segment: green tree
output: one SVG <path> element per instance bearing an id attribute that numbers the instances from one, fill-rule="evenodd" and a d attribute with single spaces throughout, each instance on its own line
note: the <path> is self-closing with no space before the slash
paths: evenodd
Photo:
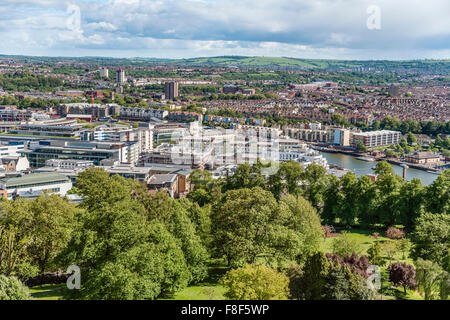
<path id="1" fill-rule="evenodd" d="M 400 126 L 400 122 L 397 118 L 389 116 L 387 116 L 381 121 L 381 125 L 380 123 L 382 129 L 393 130 L 398 130 Z"/>
<path id="2" fill-rule="evenodd" d="M 32 300 L 31 296 L 27 287 L 22 284 L 16 277 L 7 277 L 3 275 L 0 275 L 0 300 Z"/>
<path id="3" fill-rule="evenodd" d="M 214 183 L 214 179 L 209 171 L 205 170 L 196 169 L 191 173 L 190 178 L 191 184 L 192 184 L 196 187 L 194 188 L 199 188 L 207 190 L 211 188 L 209 187 Z"/>
<path id="4" fill-rule="evenodd" d="M 304 277 L 303 266 L 299 264 L 293 263 L 291 263 L 288 267 L 285 272 L 289 279 L 289 288 L 290 296 L 289 294 L 290 299 L 299 300 L 303 298 L 304 293 L 306 289 L 303 286 L 305 282 L 303 278 Z"/>
<path id="5" fill-rule="evenodd" d="M 107 199 L 111 202 L 115 202 L 125 198 L 128 195 L 120 193 L 113 193 L 119 190 L 122 192 L 126 191 L 123 189 L 127 187 L 122 184 L 124 180 L 111 180 L 108 172 L 102 168 L 92 168 L 79 173 L 76 182 L 76 184 L 81 193 L 85 198 L 83 202 L 83 207 L 90 210 L 98 209 L 107 204 Z"/>
<path id="6" fill-rule="evenodd" d="M 32 258 L 28 249 L 32 245 L 33 233 L 33 223 L 32 202 L 24 199 L 18 199 L 14 202 L 8 201 L 0 201 L 1 210 L 0 215 L 0 273 L 9 276 L 13 275 L 25 280 L 38 274 L 39 270 L 33 262 Z"/>
<path id="7" fill-rule="evenodd" d="M 285 163 L 279 163 L 279 170 L 274 174 L 269 177 L 268 181 L 269 189 L 274 195 L 277 200 L 281 199 L 282 194 L 286 193 L 294 195 L 301 195 L 301 189 L 300 185 L 303 177 L 304 171 L 298 162 L 292 161 L 288 161 Z"/>
<path id="8" fill-rule="evenodd" d="M 405 182 L 401 184 L 396 205 L 396 210 L 398 210 L 398 216 L 395 222 L 404 226 L 406 230 L 411 231 L 414 227 L 416 220 L 420 215 L 423 211 L 423 206 L 425 193 L 425 189 L 422 184 L 421 179 L 413 178 L 411 182 Z"/>
<path id="9" fill-rule="evenodd" d="M 359 244 L 356 239 L 352 238 L 349 234 L 345 233 L 344 233 L 338 237 L 337 237 L 332 240 L 332 253 L 334 253 L 338 255 L 342 258 L 346 255 L 352 255 L 352 253 L 360 254 L 361 248 Z"/>
<path id="10" fill-rule="evenodd" d="M 450 214 L 441 214 L 423 213 L 417 220 L 415 229 L 411 236 L 411 240 L 413 244 L 411 255 L 413 259 L 421 258 L 426 260 L 430 260 L 439 264 L 442 265 L 450 247 Z"/>
<path id="11" fill-rule="evenodd" d="M 74 222 L 73 218 L 76 212 L 74 205 L 57 195 L 42 194 L 36 200 L 19 199 L 13 202 L 2 202 L 2 213 L 0 221 L 0 241 L 2 245 L 0 251 L 0 268 L 5 275 L 14 274 L 25 280 L 39 272 L 42 274 L 47 271 L 52 271 L 54 258 L 68 243 Z"/>
<path id="12" fill-rule="evenodd" d="M 437 178 L 432 184 L 427 187 L 425 199 L 426 199 L 425 204 L 427 211 L 434 213 L 450 214 L 450 168 L 441 173 Z"/>
<path id="13" fill-rule="evenodd" d="M 385 264 L 385 260 L 382 255 L 381 252 L 381 248 L 380 243 L 379 241 L 375 241 L 367 251 L 369 260 L 373 265 L 382 266 Z"/>
<path id="14" fill-rule="evenodd" d="M 212 195 L 208 190 L 200 188 L 195 188 L 195 189 L 189 192 L 187 198 L 201 206 L 203 206 L 212 202 Z"/>
<path id="15" fill-rule="evenodd" d="M 331 268 L 331 264 L 323 252 L 318 252 L 308 257 L 303 268 L 303 275 L 301 285 L 304 291 L 298 298 L 302 299 L 311 300 L 321 300 L 325 294 L 327 279 L 329 272 Z"/>
<path id="16" fill-rule="evenodd" d="M 342 197 L 339 190 L 340 188 L 340 179 L 333 175 L 329 175 L 329 182 L 327 187 L 324 193 L 324 202 L 323 209 L 321 215 L 320 215 L 324 223 L 329 224 L 334 224 L 338 216 L 339 212 L 339 202 Z"/>
<path id="17" fill-rule="evenodd" d="M 264 177 L 261 173 L 261 167 L 260 163 L 256 163 L 252 165 L 245 163 L 240 165 L 239 165 L 233 175 L 227 177 L 225 182 L 223 191 L 232 190 L 243 188 L 264 187 L 265 185 L 265 181 Z"/>
<path id="18" fill-rule="evenodd" d="M 77 212 L 76 207 L 66 199 L 62 198 L 58 195 L 39 195 L 36 199 L 32 201 L 33 225 L 33 240 L 32 244 L 28 249 L 32 258 L 36 263 L 39 268 L 41 274 L 50 271 L 54 268 L 54 259 L 69 242 L 75 222 L 74 218 Z"/>
<path id="19" fill-rule="evenodd" d="M 220 282 L 228 291 L 223 295 L 228 299 L 237 300 L 287 300 L 289 294 L 289 290 L 288 286 L 289 282 L 289 278 L 285 275 L 273 269 L 263 265 L 256 266 L 247 264 L 243 267 L 228 271 Z"/>
<path id="20" fill-rule="evenodd" d="M 373 291 L 367 286 L 366 281 L 356 270 L 351 270 L 349 266 L 345 263 L 340 264 L 338 261 L 333 261 L 328 259 L 325 254 L 318 252 L 308 257 L 303 267 L 299 265 L 291 265 L 287 271 L 290 281 L 290 288 L 291 298 L 295 299 L 318 300 L 339 300 L 343 299 L 358 300 L 365 300 L 373 298 Z"/>
<path id="21" fill-rule="evenodd" d="M 385 152 L 386 157 L 393 157 L 395 156 L 395 152 L 393 150 L 387 149 Z"/>
<path id="22" fill-rule="evenodd" d="M 409 131 L 407 138 L 408 145 L 409 144 L 411 145 L 417 142 L 417 139 L 415 135 L 410 132 Z"/>
<path id="23" fill-rule="evenodd" d="M 149 195 L 145 190 L 143 194 L 149 197 L 141 196 L 140 199 L 146 209 L 150 221 L 156 220 L 164 224 L 169 232 L 180 242 L 180 246 L 183 251 L 191 276 L 189 282 L 198 282 L 202 280 L 207 276 L 206 261 L 209 258 L 207 252 L 200 238 L 196 232 L 196 227 L 189 218 L 187 211 L 179 202 L 174 200 L 165 192 L 161 191 L 154 195 Z"/>
<path id="24" fill-rule="evenodd" d="M 358 272 L 351 271 L 347 264 L 340 265 L 337 263 L 333 263 L 331 268 L 327 276 L 327 280 L 324 289 L 324 294 L 323 299 L 328 300 L 371 300 L 375 293 L 367 286 L 366 281 Z"/>
<path id="25" fill-rule="evenodd" d="M 440 298 L 441 300 L 445 300 L 449 299 L 450 295 L 450 273 L 448 272 L 443 272 L 443 274 L 441 278 L 440 287 Z"/>
<path id="26" fill-rule="evenodd" d="M 82 274 L 82 281 L 81 290 L 74 290 L 66 294 L 72 298 L 85 299 L 153 299 L 163 294 L 170 294 L 186 287 L 190 278 L 190 274 L 180 242 L 167 230 L 166 226 L 157 219 L 149 220 L 144 206 L 136 197 L 137 187 L 135 183 L 118 176 L 111 177 L 100 170 L 94 169 L 89 169 L 80 174 L 80 182 L 79 186 L 86 198 L 82 205 L 85 210 L 78 214 L 76 227 L 72 234 L 71 240 L 65 250 L 61 252 L 58 259 L 62 265 L 75 264 L 80 267 Z M 99 193 L 104 196 L 99 198 Z"/>
<path id="27" fill-rule="evenodd" d="M 367 176 L 363 176 L 358 179 L 357 187 L 358 191 L 355 196 L 356 198 L 356 209 L 358 222 L 363 225 L 367 226 L 375 224 L 378 220 L 377 215 L 376 217 L 377 200 L 379 196 L 379 192 L 376 187 L 375 183 Z"/>
<path id="28" fill-rule="evenodd" d="M 402 239 L 396 241 L 397 246 L 399 251 L 402 252 L 402 259 L 405 260 L 410 250 L 411 246 L 412 245 L 410 240 L 406 238 L 402 238 Z"/>
<path id="29" fill-rule="evenodd" d="M 364 143 L 360 141 L 358 141 L 356 148 L 357 151 L 362 152 L 367 152 L 368 149 Z"/>
<path id="30" fill-rule="evenodd" d="M 351 125 L 350 124 L 348 120 L 341 114 L 337 113 L 333 113 L 335 114 L 332 114 L 331 119 L 333 123 L 334 124 L 340 126 L 342 125 L 347 127 Z"/>
<path id="31" fill-rule="evenodd" d="M 386 162 L 387 166 L 383 165 L 377 168 L 376 172 L 379 168 L 379 176 L 375 184 L 378 190 L 377 197 L 374 201 L 376 201 L 375 215 L 378 223 L 385 225 L 394 225 L 399 220 L 398 199 L 400 195 L 400 188 L 402 184 L 402 180 L 400 176 L 394 175 L 392 167 Z M 381 163 L 380 161 L 377 166 Z"/>
<path id="32" fill-rule="evenodd" d="M 441 267 L 437 264 L 431 261 L 419 258 L 415 263 L 416 269 L 416 280 L 419 292 L 424 296 L 425 300 L 430 300 L 434 299 L 435 295 L 435 291 L 439 288 L 440 281 L 443 275 L 443 271 Z"/>
<path id="33" fill-rule="evenodd" d="M 198 204 L 190 201 L 186 199 L 179 199 L 180 204 L 184 207 L 189 218 L 195 226 L 197 233 L 201 239 L 206 248 L 211 248 L 212 242 L 212 236 L 211 231 L 212 227 L 211 222 L 211 212 L 212 208 L 209 204 L 202 207 Z"/>
<path id="34" fill-rule="evenodd" d="M 324 232 L 320 222 L 320 218 L 317 213 L 317 212 L 307 200 L 300 196 L 296 197 L 292 195 L 288 195 L 282 198 L 281 204 L 286 204 L 292 214 L 292 219 L 289 228 L 295 231 L 299 237 L 301 242 L 301 247 L 298 259 L 304 261 L 309 255 L 318 251 L 323 240 Z"/>
<path id="35" fill-rule="evenodd" d="M 241 266 L 247 263 L 254 263 L 258 256 L 263 256 L 270 259 L 276 258 L 280 262 L 291 260 L 298 255 L 301 242 L 299 235 L 289 227 L 293 220 L 293 213 L 285 206 L 279 206 L 272 194 L 258 187 L 251 189 L 228 190 L 213 208 L 211 219 L 212 218 L 213 231 L 216 253 L 220 256 L 225 254 L 230 265 Z"/>
<path id="36" fill-rule="evenodd" d="M 194 185 L 194 189 L 190 191 L 187 197 L 194 202 L 198 203 L 200 206 L 204 206 L 206 204 L 211 203 L 214 198 L 214 192 L 212 192 L 216 184 L 209 171 L 197 169 L 193 171 L 190 177 L 190 182 Z"/>
<path id="37" fill-rule="evenodd" d="M 324 194 L 327 188 L 328 184 L 328 178 L 326 174 L 326 169 L 322 166 L 316 164 L 308 165 L 304 172 L 303 179 L 303 194 L 306 199 L 311 202 L 312 206 L 319 210 L 323 207 Z"/>
<path id="38" fill-rule="evenodd" d="M 383 176 L 390 175 L 394 175 L 395 173 L 393 167 L 387 162 L 383 160 L 378 162 L 377 163 L 375 167 L 375 173 L 378 175 Z"/>
<path id="39" fill-rule="evenodd" d="M 398 251 L 398 249 L 397 245 L 395 241 L 386 241 L 382 243 L 382 251 L 388 258 L 391 263 L 393 259 L 394 259 Z"/>
<path id="40" fill-rule="evenodd" d="M 443 260 L 443 261 L 442 265 L 445 271 L 450 272 L 450 247 L 447 251 L 447 253 Z"/>
<path id="41" fill-rule="evenodd" d="M 357 197 L 355 196 L 358 192 L 358 187 L 357 178 L 355 174 L 351 172 L 347 172 L 340 180 L 341 189 L 338 193 L 337 191 L 338 197 L 337 216 L 340 222 L 345 225 L 349 226 L 354 224 L 357 216 Z"/>
<path id="42" fill-rule="evenodd" d="M 161 191 L 152 196 L 145 189 L 139 196 L 140 201 L 145 207 L 150 222 L 155 220 L 164 224 L 169 232 L 179 241 L 182 250 L 191 275 L 189 282 L 198 282 L 204 279 L 207 275 L 206 260 L 209 258 L 207 252 L 199 236 L 196 232 L 196 227 L 189 218 L 187 211 L 183 205 L 179 202 L 170 198 L 167 192 Z"/>
<path id="43" fill-rule="evenodd" d="M 379 120 L 375 120 L 373 123 L 372 128 L 375 132 L 376 131 L 380 129 L 380 122 Z"/>

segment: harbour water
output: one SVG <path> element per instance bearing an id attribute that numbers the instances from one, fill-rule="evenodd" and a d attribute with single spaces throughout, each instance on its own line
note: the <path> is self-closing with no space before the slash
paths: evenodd
<path id="1" fill-rule="evenodd" d="M 333 164 L 350 170 L 358 176 L 369 174 L 373 174 L 375 172 L 371 169 L 376 165 L 376 162 L 369 162 L 356 159 L 356 157 L 349 155 L 336 153 L 332 153 L 320 152 L 327 160 L 329 164 Z M 415 178 L 419 178 L 424 185 L 428 185 L 432 183 L 439 175 L 420 170 L 411 168 L 407 168 L 407 180 L 409 181 Z M 392 165 L 396 174 L 402 175 L 403 168 L 397 165 Z"/>

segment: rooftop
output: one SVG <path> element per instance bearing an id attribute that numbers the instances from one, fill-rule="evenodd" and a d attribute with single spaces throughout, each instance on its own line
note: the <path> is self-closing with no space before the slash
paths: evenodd
<path id="1" fill-rule="evenodd" d="M 50 172 L 45 172 L 41 173 L 36 173 L 23 175 L 19 177 L 15 177 L 7 178 L 0 179 L 0 183 L 6 184 L 8 188 L 21 185 L 46 183 L 57 182 L 69 182 L 68 178 L 64 175 L 58 173 Z"/>
<path id="2" fill-rule="evenodd" d="M 374 136 L 384 134 L 400 134 L 402 133 L 398 131 L 384 130 L 377 130 L 379 131 L 361 132 L 357 133 L 353 133 L 353 135 L 371 136 Z"/>
<path id="3" fill-rule="evenodd" d="M 408 155 L 407 156 L 409 157 L 419 159 L 439 158 L 440 158 L 440 155 L 432 152 L 416 152 Z"/>
<path id="4" fill-rule="evenodd" d="M 152 176 L 151 177 L 148 183 L 150 185 L 159 185 L 164 184 L 168 182 L 174 182 L 176 179 L 177 175 L 175 174 L 156 174 Z"/>

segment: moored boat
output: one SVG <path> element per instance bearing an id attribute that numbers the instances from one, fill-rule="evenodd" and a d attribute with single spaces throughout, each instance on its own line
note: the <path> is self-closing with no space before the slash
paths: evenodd
<path id="1" fill-rule="evenodd" d="M 360 157 L 355 158 L 362 161 L 373 162 L 375 161 L 375 159 L 371 157 L 362 156 Z"/>

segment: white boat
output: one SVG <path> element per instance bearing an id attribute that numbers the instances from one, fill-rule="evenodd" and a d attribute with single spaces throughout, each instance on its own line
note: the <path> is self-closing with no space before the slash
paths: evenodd
<path id="1" fill-rule="evenodd" d="M 356 159 L 363 161 L 372 162 L 377 161 L 373 158 L 371 157 L 360 156 L 362 157 L 357 157 Z"/>

